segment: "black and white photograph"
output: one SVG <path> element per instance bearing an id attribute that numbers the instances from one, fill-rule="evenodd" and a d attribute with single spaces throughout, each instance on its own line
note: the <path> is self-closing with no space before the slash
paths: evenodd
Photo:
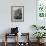
<path id="1" fill-rule="evenodd" d="M 24 22 L 24 6 L 11 6 L 11 21 L 14 22 Z"/>

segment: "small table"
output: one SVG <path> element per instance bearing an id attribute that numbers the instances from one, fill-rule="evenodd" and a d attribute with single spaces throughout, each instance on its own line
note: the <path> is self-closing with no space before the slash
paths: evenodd
<path id="1" fill-rule="evenodd" d="M 14 46 L 18 46 L 18 33 L 13 34 L 9 33 L 6 33 L 5 36 L 5 46 L 7 46 L 7 38 L 9 38 L 6 36 L 10 36 L 9 37 L 12 36 L 17 36 L 17 44 Z"/>

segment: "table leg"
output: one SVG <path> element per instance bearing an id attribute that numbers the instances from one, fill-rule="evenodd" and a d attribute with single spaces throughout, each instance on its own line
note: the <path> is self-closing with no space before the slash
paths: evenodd
<path id="1" fill-rule="evenodd" d="M 5 46 L 7 46 L 7 35 L 5 33 Z"/>

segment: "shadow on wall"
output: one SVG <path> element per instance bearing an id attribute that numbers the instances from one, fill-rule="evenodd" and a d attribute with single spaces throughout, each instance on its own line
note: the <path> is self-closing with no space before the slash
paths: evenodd
<path id="1" fill-rule="evenodd" d="M 32 41 L 36 42 L 37 39 L 33 36 L 33 33 L 37 32 L 36 31 L 34 28 L 33 29 L 31 24 L 29 27 L 30 32 L 29 30 L 29 32 L 30 36 L 29 34 L 31 42 L 34 42 Z"/>

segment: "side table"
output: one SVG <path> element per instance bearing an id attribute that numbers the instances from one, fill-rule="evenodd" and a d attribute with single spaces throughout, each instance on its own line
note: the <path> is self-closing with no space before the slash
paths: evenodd
<path id="1" fill-rule="evenodd" d="M 13 34 L 7 33 L 5 35 L 5 46 L 7 46 L 7 38 L 9 38 L 6 36 L 10 36 L 9 37 L 12 36 L 16 36 L 16 40 L 15 38 L 16 42 L 16 45 L 14 46 L 18 46 L 18 33 Z"/>

